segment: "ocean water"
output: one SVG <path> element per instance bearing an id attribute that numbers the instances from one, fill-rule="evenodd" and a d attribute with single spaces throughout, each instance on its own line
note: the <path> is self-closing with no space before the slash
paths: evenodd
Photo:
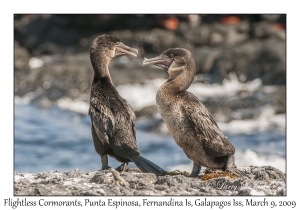
<path id="1" fill-rule="evenodd" d="M 29 93 L 22 98 L 15 96 L 14 143 L 14 169 L 18 172 L 39 173 L 43 171 L 58 170 L 62 172 L 78 168 L 84 171 L 95 171 L 101 169 L 100 156 L 95 152 L 90 129 L 91 125 L 90 119 L 87 115 L 88 103 L 81 101 L 73 101 L 67 98 L 63 98 L 55 105 L 48 108 L 42 108 L 31 102 L 36 93 Z M 285 114 L 278 115 L 274 113 L 274 107 L 266 105 L 261 107 L 259 116 L 253 119 L 241 120 L 234 120 L 228 123 L 222 122 L 217 122 L 223 132 L 236 147 L 236 163 L 238 167 L 249 165 L 271 165 L 285 172 L 286 153 Z M 153 123 L 155 119 L 136 120 L 137 143 L 142 155 L 161 166 L 166 170 L 180 169 L 190 172 L 192 168 L 192 162 L 185 155 L 180 147 L 178 147 L 170 135 L 162 135 L 143 130 L 143 125 Z M 155 104 L 155 93 L 164 80 L 159 79 L 147 81 L 142 85 L 138 84 L 118 86 L 117 88 L 121 95 L 136 109 Z M 202 99 L 216 95 L 233 95 L 238 91 L 244 88 L 252 91 L 261 86 L 259 79 L 245 84 L 238 83 L 234 79 L 230 82 L 226 81 L 221 85 L 193 84 L 189 90 Z M 109 166 L 118 167 L 120 163 L 109 157 Z M 276 87 L 266 87 L 267 91 L 276 91 Z M 167 134 L 167 128 L 163 124 L 162 128 Z M 143 100 L 139 100 L 143 95 L 147 95 Z M 129 167 L 136 167 L 132 162 Z"/>

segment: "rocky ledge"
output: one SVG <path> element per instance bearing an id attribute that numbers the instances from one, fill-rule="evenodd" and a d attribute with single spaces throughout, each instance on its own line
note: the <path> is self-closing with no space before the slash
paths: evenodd
<path id="1" fill-rule="evenodd" d="M 245 166 L 238 169 L 245 173 L 244 177 L 234 177 L 223 172 L 209 170 L 207 169 L 200 173 L 199 177 L 195 178 L 187 176 L 188 172 L 181 172 L 177 171 L 167 173 L 167 175 L 157 175 L 149 173 L 142 173 L 137 169 L 127 169 L 127 172 L 118 172 L 114 169 L 91 172 L 84 172 L 78 169 L 62 173 L 58 171 L 43 172 L 38 174 L 21 173 L 15 172 L 14 179 L 14 196 L 24 195 L 28 196 L 35 195 L 47 196 L 58 195 L 63 196 L 67 195 L 78 196 L 89 195 L 102 196 L 125 195 L 129 196 L 148 195 L 186 195 L 203 196 L 210 195 L 226 195 L 228 196 L 235 195 L 239 196 L 244 195 L 261 195 L 286 196 L 286 174 L 271 166 Z"/>

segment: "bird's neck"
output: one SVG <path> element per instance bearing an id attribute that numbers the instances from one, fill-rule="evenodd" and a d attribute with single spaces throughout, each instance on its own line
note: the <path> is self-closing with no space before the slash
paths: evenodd
<path id="1" fill-rule="evenodd" d="M 94 71 L 94 82 L 100 81 L 104 81 L 108 82 L 112 84 L 112 82 L 109 71 L 108 66 L 110 59 L 108 59 L 105 55 L 103 56 L 98 56 L 96 57 L 91 55 L 91 60 Z"/>
<path id="2" fill-rule="evenodd" d="M 193 81 L 196 71 L 196 66 L 194 60 L 192 59 L 184 66 L 184 70 L 180 72 L 176 71 L 173 70 L 175 69 L 168 70 L 169 76 L 168 80 L 166 81 L 162 87 L 163 87 L 164 91 L 166 91 L 170 94 L 176 94 L 183 91 L 186 91 L 189 87 Z"/>
<path id="3" fill-rule="evenodd" d="M 185 91 L 188 89 L 191 84 L 193 80 L 193 77 L 187 77 L 187 75 L 183 74 L 182 74 L 174 78 L 170 78 L 162 85 L 161 90 L 166 93 L 171 94 L 175 94 L 175 95 L 180 92 Z"/>
<path id="4" fill-rule="evenodd" d="M 168 80 L 161 86 L 160 90 L 165 93 L 170 94 L 177 94 L 178 92 L 182 91 L 180 87 L 180 86 L 177 81 L 173 80 Z"/>

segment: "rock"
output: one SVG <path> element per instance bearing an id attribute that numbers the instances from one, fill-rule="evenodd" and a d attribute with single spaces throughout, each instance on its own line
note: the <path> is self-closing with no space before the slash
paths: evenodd
<path id="1" fill-rule="evenodd" d="M 216 119 L 221 118 L 223 122 L 229 122 L 234 119 L 249 119 L 257 117 L 256 113 L 261 105 L 274 105 L 276 114 L 285 113 L 286 107 L 286 70 L 285 15 L 236 15 L 235 22 L 222 21 L 226 15 L 210 15 L 192 16 L 184 15 L 178 16 L 179 24 L 177 29 L 172 31 L 160 26 L 156 21 L 163 18 L 173 16 L 151 15 L 127 15 L 126 17 L 134 22 L 120 26 L 119 21 L 125 16 L 119 15 L 85 15 L 81 16 L 67 15 L 15 15 L 15 52 L 14 86 L 15 96 L 27 96 L 26 100 L 47 108 L 56 105 L 61 108 L 67 108 L 63 105 L 70 102 L 80 103 L 75 107 L 83 107 L 81 111 L 75 110 L 83 114 L 87 114 L 91 82 L 93 77 L 93 70 L 90 62 L 89 53 L 90 44 L 99 33 L 108 33 L 116 36 L 126 44 L 139 49 L 139 54 L 137 58 L 131 58 L 124 56 L 113 59 L 109 67 L 114 86 L 137 83 L 142 84 L 147 80 L 159 78 L 168 79 L 167 72 L 157 68 L 141 66 L 144 56 L 154 57 L 168 48 L 175 47 L 183 47 L 188 49 L 193 53 L 197 68 L 197 77 L 203 79 L 193 82 L 210 83 L 221 83 L 230 78 L 233 73 L 240 82 L 255 82 L 258 77 L 261 81 L 261 86 L 266 85 L 278 86 L 278 92 L 267 92 L 261 89 L 250 91 L 246 89 L 239 92 L 237 96 L 211 97 L 202 101 Z M 150 105 L 135 111 L 137 118 L 154 118 L 159 116 L 156 106 Z M 162 134 L 164 129 L 163 123 L 159 122 L 153 127 L 149 126 L 145 128 Z M 68 39 L 64 43 L 64 39 L 67 35 Z M 192 19 L 199 20 L 192 23 Z M 41 30 L 35 31 L 39 26 Z"/>
<path id="2" fill-rule="evenodd" d="M 200 195 L 235 195 L 239 196 L 244 195 L 263 195 L 286 196 L 286 177 L 284 173 L 271 166 L 245 166 L 238 169 L 244 172 L 246 176 L 237 178 L 221 177 L 213 178 L 206 181 L 202 181 L 203 172 L 197 178 L 180 175 L 172 175 L 157 176 L 154 174 L 137 172 L 134 170 L 127 170 L 130 172 L 122 172 L 120 173 L 113 169 L 107 170 L 102 170 L 94 172 L 84 172 L 78 169 L 67 172 L 61 173 L 57 171 L 44 172 L 37 174 L 19 173 L 15 172 L 14 191 L 14 196 L 27 195 L 39 195 L 48 196 L 61 195 L 84 196 L 82 195 L 94 196 L 105 195 L 103 196 L 138 195 L 191 195 L 195 196 Z M 209 172 L 208 169 L 204 174 Z"/>
<path id="3" fill-rule="evenodd" d="M 159 27 L 158 20 L 168 16 L 156 15 L 126 15 L 127 22 L 122 21 L 124 15 L 28 15 L 15 15 L 15 40 L 33 56 L 37 57 L 45 55 L 59 55 L 88 53 L 90 44 L 96 36 L 105 32 L 116 36 L 126 44 L 139 49 L 139 56 L 143 57 L 153 54 L 157 55 L 169 48 L 176 47 L 182 47 L 191 51 L 194 55 L 197 66 L 197 73 L 207 73 L 214 77 L 210 82 L 221 82 L 229 72 L 236 72 L 239 77 L 246 77 L 243 82 L 252 80 L 256 78 L 262 78 L 264 84 L 286 84 L 285 77 L 285 47 L 286 34 L 285 27 L 285 15 L 267 15 L 263 16 L 253 15 L 236 16 L 237 22 L 229 24 L 222 21 L 223 15 L 204 15 L 191 18 L 187 15 L 178 16 L 179 26 L 177 30 L 171 31 L 163 27 Z M 142 66 L 139 59 L 139 64 L 132 68 L 135 73 L 129 74 L 113 75 L 117 84 L 118 77 L 127 82 L 133 77 L 136 81 L 142 74 L 138 71 L 134 71 Z M 15 56 L 15 65 L 22 66 L 19 57 Z M 90 69 L 90 63 L 85 67 Z M 76 62 L 83 66 L 85 63 Z M 63 60 L 68 58 L 62 56 Z M 196 17 L 197 21 L 192 21 Z M 72 63 L 66 62 L 66 65 Z M 125 64 L 120 62 L 121 66 Z"/>

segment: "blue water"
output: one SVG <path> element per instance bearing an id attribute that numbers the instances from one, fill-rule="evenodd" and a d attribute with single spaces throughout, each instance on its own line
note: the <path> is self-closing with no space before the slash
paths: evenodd
<path id="1" fill-rule="evenodd" d="M 100 156 L 95 152 L 92 140 L 90 128 L 91 125 L 89 116 L 82 115 L 54 107 L 46 109 L 41 108 L 33 104 L 15 105 L 14 146 L 14 167 L 17 172 L 39 173 L 43 171 L 58 170 L 62 172 L 71 170 L 78 168 L 84 171 L 95 171 L 101 168 Z M 162 136 L 142 130 L 137 122 L 136 126 L 138 147 L 144 157 L 156 163 L 167 170 L 172 167 L 182 164 L 187 164 L 191 162 L 173 140 L 171 136 Z M 243 151 L 250 148 L 258 154 L 267 155 L 277 155 L 284 158 L 286 154 L 285 145 L 285 133 L 277 131 L 271 130 L 262 132 L 254 132 L 250 134 L 237 134 L 239 135 L 226 134 L 230 140 L 236 147 L 238 151 Z M 109 157 L 109 166 L 116 167 L 120 165 L 120 163 Z M 136 167 L 133 163 L 129 163 L 129 167 Z"/>

